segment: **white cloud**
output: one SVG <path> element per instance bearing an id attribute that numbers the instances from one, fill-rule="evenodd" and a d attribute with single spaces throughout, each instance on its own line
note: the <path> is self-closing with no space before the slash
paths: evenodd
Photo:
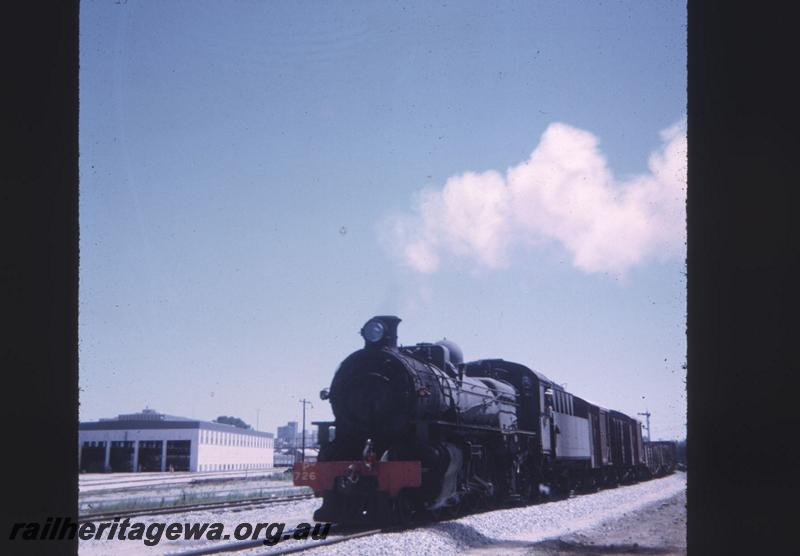
<path id="1" fill-rule="evenodd" d="M 532 248 L 545 242 L 555 242 L 568 252 L 574 266 L 586 272 L 608 272 L 620 275 L 651 258 L 665 259 L 682 255 L 685 232 L 686 152 L 685 119 L 661 132 L 662 146 L 649 157 L 649 172 L 624 181 L 616 180 L 598 146 L 598 139 L 591 133 L 559 122 L 549 125 L 528 160 L 508 169 L 504 175 L 494 171 L 479 173 L 468 172 L 449 178 L 441 189 L 427 189 L 417 193 L 411 213 L 393 219 L 395 246 L 400 245 L 404 263 L 422 273 L 436 272 L 450 258 L 463 258 L 490 269 L 508 265 L 510 248 L 521 245 Z"/>

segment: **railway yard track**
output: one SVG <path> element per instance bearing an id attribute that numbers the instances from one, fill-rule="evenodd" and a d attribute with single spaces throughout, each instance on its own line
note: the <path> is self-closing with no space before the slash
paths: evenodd
<path id="1" fill-rule="evenodd" d="M 114 518 L 139 517 L 174 514 L 184 514 L 189 512 L 211 510 L 227 510 L 254 509 L 282 503 L 286 503 L 314 498 L 312 493 L 287 496 L 273 497 L 264 497 L 241 500 L 171 506 L 167 507 L 148 509 L 139 509 L 88 514 L 79 517 L 78 523 L 114 520 Z"/>
<path id="2" fill-rule="evenodd" d="M 245 472 L 240 471 L 220 472 L 196 472 L 160 473 L 146 474 L 142 477 L 131 476 L 131 474 L 121 474 L 117 476 L 81 478 L 79 487 L 82 492 L 90 492 L 102 490 L 115 490 L 121 488 L 155 485 L 162 486 L 186 484 L 194 484 L 210 482 L 222 482 L 231 480 L 252 479 L 267 479 L 271 476 L 281 475 L 287 468 L 277 467 L 264 470 Z"/>

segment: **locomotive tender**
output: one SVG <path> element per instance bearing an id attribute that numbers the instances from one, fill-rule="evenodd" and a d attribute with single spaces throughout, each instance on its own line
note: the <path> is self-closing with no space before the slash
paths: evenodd
<path id="1" fill-rule="evenodd" d="M 542 495 L 568 496 L 572 489 L 589 490 L 647 479 L 656 473 L 672 472 L 659 456 L 657 469 L 649 467 L 647 458 L 655 449 L 645 451 L 639 421 L 617 411 L 602 408 L 570 393 L 544 375 L 521 364 L 495 358 L 464 363 L 460 348 L 450 341 L 398 347 L 397 338 L 398 316 L 375 316 L 360 329 L 366 346 L 347 357 L 338 367 L 329 390 L 321 391 L 321 399 L 330 399 L 335 418 L 334 422 L 319 422 L 320 453 L 317 463 L 296 463 L 294 469 L 294 484 L 310 486 L 324 500 L 313 519 L 346 523 L 412 521 L 421 515 L 437 517 L 449 516 L 493 504 L 534 501 Z"/>

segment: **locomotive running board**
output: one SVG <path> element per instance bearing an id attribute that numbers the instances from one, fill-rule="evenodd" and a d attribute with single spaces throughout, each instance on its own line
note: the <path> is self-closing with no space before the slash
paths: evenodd
<path id="1" fill-rule="evenodd" d="M 422 478 L 421 461 L 399 461 L 377 462 L 368 467 L 364 461 L 330 461 L 311 463 L 295 463 L 293 467 L 294 486 L 307 486 L 313 489 L 315 495 L 320 496 L 326 491 L 334 490 L 335 478 L 349 475 L 357 477 L 364 476 L 377 477 L 378 490 L 388 492 L 391 497 L 397 496 L 402 488 L 409 487 L 420 487 Z"/>

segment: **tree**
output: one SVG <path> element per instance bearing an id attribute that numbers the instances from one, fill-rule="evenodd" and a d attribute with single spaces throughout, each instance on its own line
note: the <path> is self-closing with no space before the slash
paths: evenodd
<path id="1" fill-rule="evenodd" d="M 243 421 L 241 418 L 230 416 L 220 416 L 213 421 L 217 423 L 232 425 L 238 428 L 247 429 L 252 429 L 252 426 Z"/>

